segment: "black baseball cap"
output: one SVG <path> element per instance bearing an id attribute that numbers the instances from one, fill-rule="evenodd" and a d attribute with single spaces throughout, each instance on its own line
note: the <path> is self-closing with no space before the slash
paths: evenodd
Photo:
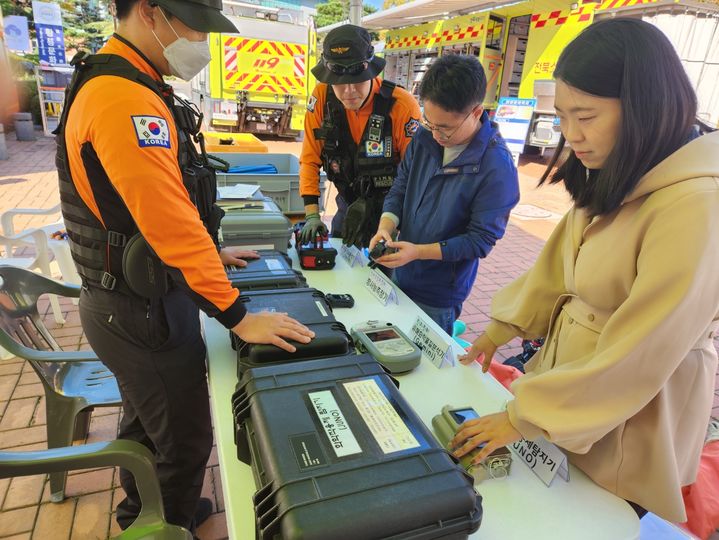
<path id="1" fill-rule="evenodd" d="M 329 84 L 349 84 L 363 82 L 374 78 L 382 72 L 386 63 L 385 59 L 374 55 L 374 50 L 369 33 L 363 27 L 347 24 L 331 30 L 327 35 L 323 43 L 322 57 L 317 65 L 311 71 L 318 81 Z"/>
<path id="2" fill-rule="evenodd" d="M 200 32 L 211 33 L 238 33 L 239 31 L 235 26 L 222 12 L 222 0 L 152 0 L 152 4 L 158 5 L 165 9 L 187 26 L 192 29 Z"/>

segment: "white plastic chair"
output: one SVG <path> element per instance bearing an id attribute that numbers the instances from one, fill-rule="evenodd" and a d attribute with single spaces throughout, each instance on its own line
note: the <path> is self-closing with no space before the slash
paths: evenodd
<path id="1" fill-rule="evenodd" d="M 60 212 L 60 204 L 51 208 L 40 209 L 19 208 L 8 210 L 0 214 L 0 224 L 2 231 L 0 238 L 0 244 L 4 245 L 5 250 L 3 263 L 31 270 L 37 269 L 46 276 L 51 277 L 50 261 L 52 253 L 57 263 L 63 280 L 69 283 L 80 285 L 81 280 L 73 262 L 68 241 L 63 239 L 53 239 L 51 235 L 55 232 L 64 228 L 64 223 L 60 221 L 42 227 L 26 229 L 16 235 L 13 220 L 15 216 L 22 215 L 52 215 Z M 55 321 L 60 325 L 65 322 L 57 297 L 53 295 L 48 295 Z M 16 254 L 17 248 L 29 247 L 34 247 L 35 256 L 26 256 Z"/>

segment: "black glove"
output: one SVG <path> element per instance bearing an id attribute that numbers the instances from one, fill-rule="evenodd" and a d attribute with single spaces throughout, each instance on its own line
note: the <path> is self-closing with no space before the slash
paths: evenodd
<path id="1" fill-rule="evenodd" d="M 342 233 L 343 243 L 349 246 L 353 245 L 359 248 L 366 246 L 367 226 L 367 200 L 363 198 L 359 198 L 348 206 Z"/>
<path id="2" fill-rule="evenodd" d="M 313 243 L 318 235 L 325 236 L 328 232 L 326 225 L 322 222 L 318 213 L 312 213 L 307 215 L 306 214 L 305 223 L 300 233 L 300 240 L 304 246 L 304 244 Z"/>

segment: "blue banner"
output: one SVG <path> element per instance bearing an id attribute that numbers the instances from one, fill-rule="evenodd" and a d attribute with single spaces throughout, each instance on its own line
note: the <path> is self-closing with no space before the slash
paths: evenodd
<path id="1" fill-rule="evenodd" d="M 66 64 L 65 46 L 64 41 L 63 27 L 54 25 L 39 24 L 35 23 L 39 52 L 39 59 L 52 65 L 62 65 Z"/>

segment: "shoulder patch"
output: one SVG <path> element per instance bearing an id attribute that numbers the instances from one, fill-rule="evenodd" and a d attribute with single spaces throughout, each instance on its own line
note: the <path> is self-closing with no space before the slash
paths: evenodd
<path id="1" fill-rule="evenodd" d="M 141 147 L 157 147 L 170 148 L 170 136 L 168 124 L 164 118 L 157 116 L 144 116 L 131 116 L 140 148 Z"/>
<path id="2" fill-rule="evenodd" d="M 404 126 L 405 136 L 409 138 L 413 137 L 419 128 L 420 125 L 418 119 L 411 118 Z"/>
<path id="3" fill-rule="evenodd" d="M 309 98 L 306 106 L 306 110 L 309 112 L 314 112 L 316 103 L 317 103 L 317 98 L 315 95 L 311 95 Z"/>

